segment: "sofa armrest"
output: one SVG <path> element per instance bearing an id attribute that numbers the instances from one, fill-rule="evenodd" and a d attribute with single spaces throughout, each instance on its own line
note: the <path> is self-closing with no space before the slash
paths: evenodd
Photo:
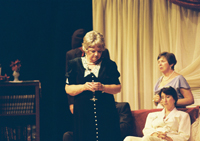
<path id="1" fill-rule="evenodd" d="M 132 135 L 135 136 L 142 137 L 143 135 L 142 131 L 145 125 L 146 119 L 148 114 L 151 112 L 161 111 L 163 109 L 142 109 L 140 110 L 135 110 L 130 112 L 132 112 L 133 120 L 133 131 Z"/>

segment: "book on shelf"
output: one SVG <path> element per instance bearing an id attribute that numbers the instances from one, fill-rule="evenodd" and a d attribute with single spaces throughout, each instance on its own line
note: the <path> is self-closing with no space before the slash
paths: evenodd
<path id="1" fill-rule="evenodd" d="M 32 125 L 32 141 L 36 141 L 36 125 Z"/>
<path id="2" fill-rule="evenodd" d="M 10 139 L 9 134 L 8 127 L 5 127 L 5 136 L 7 141 L 11 140 Z"/>
<path id="3" fill-rule="evenodd" d="M 13 128 L 13 140 L 16 141 L 17 141 L 17 139 L 16 128 Z"/>
<path id="4" fill-rule="evenodd" d="M 0 98 L 0 114 L 23 114 L 34 113 L 35 111 L 35 95 L 33 94 L 29 94 L 31 95 L 1 95 Z"/>
<path id="5" fill-rule="evenodd" d="M 10 127 L 12 126 L 10 126 L 0 127 L 0 141 L 36 141 L 36 127 L 35 125 L 27 124 L 29 125 L 15 126 Z"/>
<path id="6" fill-rule="evenodd" d="M 31 125 L 27 125 L 27 141 L 31 141 L 32 136 L 31 133 L 32 135 L 31 131 L 32 127 L 31 129 Z"/>

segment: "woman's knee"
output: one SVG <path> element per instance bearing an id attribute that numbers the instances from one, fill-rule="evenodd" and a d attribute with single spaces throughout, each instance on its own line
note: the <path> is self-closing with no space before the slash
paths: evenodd
<path id="1" fill-rule="evenodd" d="M 127 136 L 124 140 L 125 141 L 131 141 L 132 139 L 132 137 L 131 136 Z"/>
<path id="2" fill-rule="evenodd" d="M 123 140 L 126 141 L 141 141 L 143 139 L 141 137 L 129 136 L 128 136 Z"/>

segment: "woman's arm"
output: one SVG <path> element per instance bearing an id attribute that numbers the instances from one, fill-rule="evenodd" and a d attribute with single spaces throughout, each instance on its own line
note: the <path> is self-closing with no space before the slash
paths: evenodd
<path id="1" fill-rule="evenodd" d="M 161 99 L 160 101 L 160 96 L 157 94 L 155 94 L 153 98 L 153 101 L 156 107 L 158 104 L 159 102 L 160 104 Z"/>
<path id="2" fill-rule="evenodd" d="M 74 85 L 70 85 L 66 84 L 65 87 L 65 89 L 66 93 L 72 96 L 78 95 L 78 94 L 82 93 L 82 92 L 87 90 L 91 91 L 95 91 L 94 90 L 92 82 L 87 82 L 84 84 Z"/>
<path id="3" fill-rule="evenodd" d="M 65 89 L 66 93 L 72 96 L 78 95 L 78 94 L 82 93 L 82 92 L 87 90 L 92 91 L 100 91 L 111 94 L 115 94 L 121 91 L 121 86 L 119 83 L 118 85 L 114 84 L 108 85 L 104 85 L 99 82 L 86 82 L 85 84 L 75 85 L 70 85 L 66 84 L 65 87 Z"/>
<path id="4" fill-rule="evenodd" d="M 190 89 L 186 89 L 182 88 L 181 87 L 180 92 L 183 96 L 185 98 L 181 99 L 178 99 L 177 104 L 175 105 L 180 106 L 187 106 L 193 104 L 194 104 L 194 100 L 193 95 Z M 154 98 L 153 98 L 155 106 L 157 106 L 160 101 L 160 98 L 158 94 L 154 95 Z"/>
<path id="5" fill-rule="evenodd" d="M 84 89 L 84 85 L 70 85 L 66 84 L 65 87 L 65 89 L 66 93 L 72 96 L 78 95 L 79 94 L 84 91 L 85 87 Z"/>
<path id="6" fill-rule="evenodd" d="M 119 84 L 117 85 L 114 84 L 110 85 L 104 85 L 104 92 L 111 94 L 116 94 L 120 92 L 121 90 L 121 85 Z"/>
<path id="7" fill-rule="evenodd" d="M 93 86 L 95 90 L 96 91 L 100 91 L 111 94 L 116 94 L 121 91 L 121 85 L 119 84 L 116 85 L 116 84 L 105 85 L 100 83 L 101 82 L 96 82 L 92 83 L 95 84 Z"/>
<path id="8" fill-rule="evenodd" d="M 190 105 L 194 103 L 194 100 L 193 95 L 190 89 L 186 89 L 182 88 L 181 87 L 180 92 L 183 96 L 185 98 L 181 99 L 178 99 L 177 104 L 177 106 L 186 106 Z"/>
<path id="9" fill-rule="evenodd" d="M 157 132 L 155 128 L 152 127 L 152 124 L 153 120 L 154 120 L 158 117 L 154 114 L 156 113 L 149 113 L 146 119 L 146 121 L 144 129 L 142 131 L 145 137 L 145 135 L 147 135 L 151 136 L 153 133 Z"/>

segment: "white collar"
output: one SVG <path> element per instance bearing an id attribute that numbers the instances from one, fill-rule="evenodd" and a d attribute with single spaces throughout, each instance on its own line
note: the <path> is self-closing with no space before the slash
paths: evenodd
<path id="1" fill-rule="evenodd" d="M 178 111 L 175 106 L 174 108 L 167 116 L 164 120 L 165 121 L 166 121 L 172 116 L 175 114 L 176 114 L 176 112 Z M 165 113 L 165 107 L 162 111 L 163 117 L 164 119 Z"/>
<path id="2" fill-rule="evenodd" d="M 87 57 L 81 57 L 83 66 L 86 70 L 85 69 L 84 77 L 85 77 L 90 74 L 93 73 L 97 78 L 98 76 L 101 63 L 100 61 L 98 65 L 97 63 L 94 68 L 90 71 L 89 68 L 86 58 Z"/>

